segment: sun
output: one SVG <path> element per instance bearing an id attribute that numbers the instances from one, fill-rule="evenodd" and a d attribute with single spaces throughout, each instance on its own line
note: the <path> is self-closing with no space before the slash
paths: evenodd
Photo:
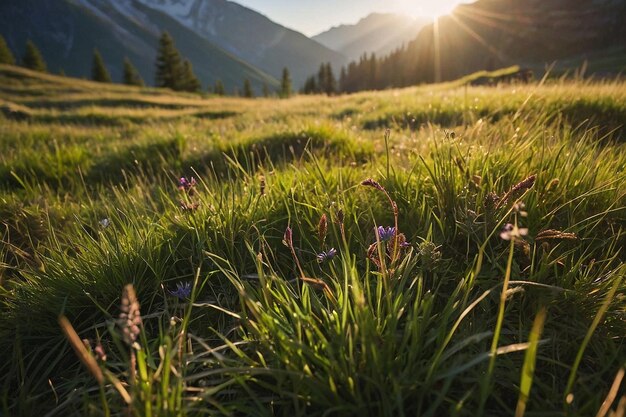
<path id="1" fill-rule="evenodd" d="M 449 14 L 460 4 L 469 2 L 469 0 L 399 0 L 397 7 L 399 12 L 408 14 L 415 17 L 428 17 L 434 19 Z"/>

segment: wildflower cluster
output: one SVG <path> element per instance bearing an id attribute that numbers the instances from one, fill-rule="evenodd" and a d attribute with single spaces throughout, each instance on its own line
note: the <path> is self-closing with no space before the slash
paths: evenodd
<path id="1" fill-rule="evenodd" d="M 195 188 L 197 184 L 197 183 L 194 177 L 191 177 L 191 179 L 187 179 L 186 177 L 181 177 L 178 182 L 178 186 L 179 190 L 180 190 L 190 195 L 191 195 L 195 192 Z"/>
<path id="2" fill-rule="evenodd" d="M 180 200 L 179 205 L 181 209 L 186 212 L 192 212 L 198 209 L 199 203 L 192 198 L 196 195 L 196 189 L 197 183 L 194 177 L 188 179 L 185 177 L 181 177 L 178 181 L 178 188 L 183 194 L 183 198 Z"/>
<path id="3" fill-rule="evenodd" d="M 371 187 L 383 193 L 388 200 L 394 216 L 394 226 L 386 226 L 388 227 L 379 226 L 374 230 L 376 239 L 369 247 L 367 251 L 368 258 L 380 269 L 385 269 L 387 265 L 392 266 L 402 259 L 406 248 L 410 247 L 410 243 L 407 242 L 404 234 L 399 232 L 398 225 L 398 208 L 396 203 L 391 197 L 385 188 L 378 182 L 370 178 L 363 181 L 360 185 Z M 384 249 L 379 246 L 384 244 Z"/>

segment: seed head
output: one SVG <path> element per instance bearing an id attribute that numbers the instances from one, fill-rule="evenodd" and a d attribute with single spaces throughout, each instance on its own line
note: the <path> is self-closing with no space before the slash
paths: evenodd
<path id="1" fill-rule="evenodd" d="M 140 326 L 142 325 L 142 321 L 139 302 L 138 302 L 134 288 L 132 284 L 128 284 L 124 288 L 121 301 L 121 312 L 119 318 L 119 324 L 121 328 L 124 341 L 129 345 L 133 345 L 140 333 Z"/>
<path id="2" fill-rule="evenodd" d="M 535 239 L 537 241 L 563 240 L 577 240 L 578 238 L 575 233 L 568 233 L 552 229 L 548 229 L 538 233 Z"/>
<path id="3" fill-rule="evenodd" d="M 326 238 L 327 234 L 328 226 L 328 222 L 326 214 L 323 214 L 320 219 L 320 220 L 318 224 L 318 235 L 320 242 L 324 242 Z"/>
<path id="4" fill-rule="evenodd" d="M 384 188 L 384 187 L 374 180 L 370 178 L 363 181 L 362 181 L 361 185 L 365 186 L 369 186 L 377 189 L 383 192 L 386 192 Z"/>
<path id="5" fill-rule="evenodd" d="M 293 246 L 292 234 L 292 230 L 288 225 L 287 228 L 285 230 L 283 239 L 282 243 L 286 246 L 290 248 Z"/>
<path id="6" fill-rule="evenodd" d="M 536 175 L 533 174 L 527 178 L 512 187 L 500 200 L 496 206 L 497 209 L 510 201 L 513 201 L 520 197 L 523 193 L 534 186 L 536 179 Z"/>

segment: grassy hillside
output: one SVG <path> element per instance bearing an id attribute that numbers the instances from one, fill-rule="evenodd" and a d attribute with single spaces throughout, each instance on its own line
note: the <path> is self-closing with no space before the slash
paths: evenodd
<path id="1" fill-rule="evenodd" d="M 2 415 L 145 416 L 253 415 L 257 416 L 420 415 L 618 416 L 626 410 L 622 378 L 626 362 L 626 257 L 624 253 L 626 218 L 626 83 L 553 82 L 546 84 L 473 87 L 460 82 L 338 97 L 296 97 L 289 100 L 216 98 L 99 84 L 0 66 L 0 407 Z M 73 346 L 59 326 L 58 316 L 65 316 L 79 335 Z M 137 327 L 134 298 L 122 289 L 131 282 L 137 294 L 143 324 Z"/>

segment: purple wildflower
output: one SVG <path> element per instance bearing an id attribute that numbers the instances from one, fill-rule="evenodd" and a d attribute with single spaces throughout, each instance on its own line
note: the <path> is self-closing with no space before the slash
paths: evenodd
<path id="1" fill-rule="evenodd" d="M 184 283 L 177 283 L 176 286 L 176 290 L 170 292 L 171 295 L 176 297 L 182 300 L 183 299 L 187 299 L 191 296 L 192 286 L 190 282 L 186 282 Z"/>
<path id="2" fill-rule="evenodd" d="M 323 251 L 317 255 L 317 259 L 318 263 L 323 263 L 331 260 L 336 256 L 337 252 L 336 248 L 332 248 L 325 252 Z"/>
<path id="3" fill-rule="evenodd" d="M 375 231 L 380 241 L 385 242 L 390 240 L 395 236 L 396 232 L 396 231 L 395 227 L 387 227 L 379 226 Z"/>
<path id="4" fill-rule="evenodd" d="M 182 191 L 189 191 L 196 186 L 197 183 L 194 177 L 191 177 L 191 179 L 187 179 L 186 177 L 181 177 L 178 182 L 179 186 L 178 188 Z"/>

